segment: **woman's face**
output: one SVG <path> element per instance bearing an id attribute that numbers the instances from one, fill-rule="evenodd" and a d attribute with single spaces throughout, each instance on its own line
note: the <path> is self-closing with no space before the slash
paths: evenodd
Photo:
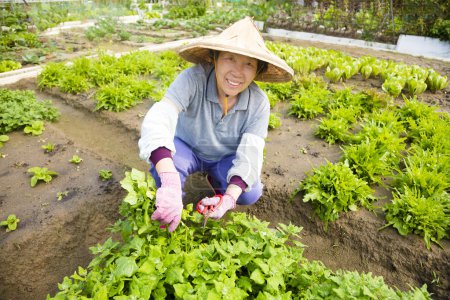
<path id="1" fill-rule="evenodd" d="M 220 52 L 216 64 L 217 85 L 219 97 L 230 96 L 236 96 L 249 86 L 256 76 L 257 68 L 257 59 L 229 52 Z"/>

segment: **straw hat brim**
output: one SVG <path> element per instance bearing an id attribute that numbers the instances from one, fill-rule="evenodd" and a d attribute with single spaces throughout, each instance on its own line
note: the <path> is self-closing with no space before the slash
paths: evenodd
<path id="1" fill-rule="evenodd" d="M 254 51 L 251 49 L 238 47 L 228 44 L 223 44 L 215 37 L 195 42 L 181 48 L 178 53 L 184 59 L 195 64 L 204 63 L 212 63 L 212 60 L 210 56 L 210 50 L 224 51 L 238 54 L 254 58 L 266 62 L 268 66 L 266 71 L 256 76 L 254 80 L 265 82 L 287 82 L 291 80 L 294 74 L 293 69 L 288 66 L 283 60 L 269 51 Z"/>

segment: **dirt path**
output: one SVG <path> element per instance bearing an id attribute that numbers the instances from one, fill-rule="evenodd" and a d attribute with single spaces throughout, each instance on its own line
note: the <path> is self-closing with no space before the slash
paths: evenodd
<path id="1" fill-rule="evenodd" d="M 29 137 L 18 131 L 9 135 L 11 139 L 0 151 L 8 156 L 0 159 L 0 220 L 13 212 L 22 220 L 17 231 L 9 233 L 0 232 L 0 299 L 43 299 L 47 293 L 54 293 L 63 277 L 72 274 L 78 265 L 86 266 L 91 257 L 87 248 L 104 240 L 109 234 L 105 229 L 118 218 L 118 206 L 124 194 L 118 183 L 126 170 L 132 167 L 145 170 L 148 166 L 137 158 L 137 141 L 142 117 L 151 105 L 149 101 L 123 113 L 93 112 L 94 103 L 85 96 L 66 96 L 54 90 L 37 94 L 40 99 L 52 99 L 63 115 L 57 123 L 47 125 L 43 136 Z M 307 171 L 328 161 L 336 162 L 340 157 L 339 146 L 331 146 L 312 135 L 317 121 L 302 121 L 286 116 L 286 104 L 281 104 L 274 109 L 282 114 L 282 127 L 269 133 L 262 179 L 265 187 L 264 197 L 253 206 L 238 208 L 270 222 L 274 227 L 279 222 L 296 224 L 303 227 L 303 243 L 307 245 L 305 257 L 320 260 L 333 269 L 357 270 L 383 276 L 388 284 L 405 290 L 426 283 L 436 299 L 445 299 L 450 288 L 450 241 L 442 241 L 444 249 L 434 246 L 428 252 L 421 237 L 413 236 L 402 237 L 394 229 L 377 230 L 385 223 L 382 215 L 375 215 L 364 210 L 344 215 L 325 232 L 322 224 L 314 215 L 310 205 L 302 203 L 299 197 L 290 202 L 289 197 Z M 330 45 L 295 42 L 304 46 L 313 46 L 341 50 L 356 56 L 365 54 L 433 68 L 443 75 L 449 75 L 450 64 L 416 57 Z M 29 184 L 30 176 L 25 172 L 31 166 L 45 166 L 61 174 L 48 184 L 40 184 L 32 189 Z M 196 201 L 209 190 L 199 176 L 192 176 L 187 185 L 186 203 Z M 442 92 L 424 95 L 427 102 L 439 104 L 447 111 L 449 105 L 448 88 Z M 98 177 L 98 170 L 107 168 L 113 171 L 114 179 L 103 183 Z M 36 90 L 34 79 L 28 79 L 8 87 Z M 40 145 L 51 141 L 59 146 L 53 155 L 45 154 Z M 77 154 L 84 159 L 78 167 L 68 162 L 73 154 Z M 56 199 L 57 192 L 69 191 L 67 197 L 60 201 Z M 378 82 L 367 82 L 368 86 Z"/>

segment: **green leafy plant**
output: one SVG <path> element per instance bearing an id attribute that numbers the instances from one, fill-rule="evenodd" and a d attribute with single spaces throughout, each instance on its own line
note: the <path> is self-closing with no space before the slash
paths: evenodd
<path id="1" fill-rule="evenodd" d="M 447 76 L 443 76 L 439 75 L 436 71 L 430 69 L 429 72 L 426 82 L 430 90 L 430 91 L 435 92 L 443 89 L 448 85 Z"/>
<path id="2" fill-rule="evenodd" d="M 0 73 L 6 72 L 19 69 L 22 67 L 21 63 L 11 60 L 2 60 L 4 61 L 0 61 Z"/>
<path id="3" fill-rule="evenodd" d="M 405 85 L 405 80 L 402 78 L 393 77 L 384 81 L 382 85 L 382 89 L 394 97 L 396 97 L 400 94 L 403 89 Z"/>
<path id="4" fill-rule="evenodd" d="M 38 121 L 32 121 L 30 125 L 25 126 L 24 131 L 24 133 L 33 135 L 34 136 L 41 135 L 45 129 L 44 124 L 44 122 L 40 120 L 36 120 Z"/>
<path id="5" fill-rule="evenodd" d="M 444 193 L 450 189 L 450 157 L 435 150 L 426 150 L 414 144 L 409 150 L 411 154 L 404 158 L 402 164 L 403 168 L 397 170 L 396 174 L 393 177 L 393 185 L 396 190 L 403 193 L 405 186 L 415 190 L 425 197 L 432 197 Z"/>
<path id="6" fill-rule="evenodd" d="M 339 141 L 345 142 L 349 139 L 350 135 L 350 126 L 346 120 L 341 118 L 336 119 L 336 118 L 329 117 L 327 118 L 321 118 L 320 123 L 315 132 L 315 134 L 321 138 L 325 139 L 329 144 L 333 144 Z"/>
<path id="7" fill-rule="evenodd" d="M 99 170 L 99 178 L 103 181 L 107 181 L 111 179 L 113 174 L 112 175 L 112 171 L 107 169 L 103 169 Z"/>
<path id="8" fill-rule="evenodd" d="M 330 162 L 323 166 L 313 169 L 313 173 L 307 176 L 299 185 L 293 195 L 303 192 L 303 201 L 307 202 L 311 201 L 319 218 L 325 222 L 325 228 L 328 228 L 328 222 L 337 220 L 341 212 L 354 211 L 358 210 L 358 204 L 371 210 L 372 206 L 371 204 L 375 199 L 372 189 L 368 185 L 366 181 L 360 179 L 352 172 L 347 161 L 334 164 Z"/>
<path id="9" fill-rule="evenodd" d="M 411 297 L 415 294 L 420 298 L 428 299 L 429 295 L 425 287 L 408 292 L 395 291 L 370 275 L 359 275 L 355 272 L 343 278 L 348 272 L 334 273 L 318 261 L 310 262 L 303 257 L 303 246 L 298 240 L 301 229 L 291 224 L 280 224 L 275 228 L 269 228 L 267 223 L 241 213 L 230 213 L 228 219 L 208 222 L 207 227 L 201 227 L 203 217 L 193 210 L 193 205 L 189 204 L 182 213 L 182 221 L 178 229 L 171 233 L 161 228 L 159 223 L 150 219 L 149 212 L 154 210 L 156 189 L 154 181 L 143 172 L 132 169 L 120 183 L 128 193 L 119 208 L 123 218 L 112 227 L 113 231 L 122 234 L 121 242 L 116 242 L 109 238 L 103 243 L 90 248 L 94 256 L 87 269 L 80 267 L 73 275 L 65 277 L 62 283 L 58 285 L 60 291 L 53 297 L 47 296 L 48 300 L 66 298 L 101 298 L 184 299 L 194 298 L 209 299 L 289 299 L 293 295 L 306 299 L 313 299 L 307 295 L 317 295 L 318 291 L 325 291 L 336 294 L 345 299 L 361 293 L 380 296 L 382 298 L 397 299 Z M 332 282 L 342 282 L 340 291 Z"/>
<path id="10" fill-rule="evenodd" d="M 82 158 L 77 155 L 73 155 L 71 159 L 68 161 L 74 164 L 78 164 L 82 162 L 83 160 Z"/>
<path id="11" fill-rule="evenodd" d="M 65 63 L 61 63 L 49 62 L 44 66 L 42 71 L 38 76 L 37 78 L 38 86 L 41 90 L 45 88 L 50 88 L 58 86 L 59 82 L 60 79 L 64 77 L 64 75 L 67 70 L 67 69 L 64 64 Z"/>
<path id="12" fill-rule="evenodd" d="M 411 95 L 418 95 L 422 93 L 427 89 L 427 85 L 424 80 L 420 80 L 415 78 L 409 78 L 406 82 L 406 88 Z"/>
<path id="13" fill-rule="evenodd" d="M 0 110 L 1 114 L 0 123 L 0 134 L 5 134 L 26 125 L 30 125 L 33 121 L 42 120 L 54 121 L 59 117 L 59 113 L 57 109 L 53 107 L 50 101 L 37 101 L 35 94 L 31 91 L 16 91 L 0 88 Z"/>
<path id="14" fill-rule="evenodd" d="M 5 142 L 9 141 L 9 137 L 6 135 L 0 135 L 0 148 L 2 148 L 3 147 Z"/>
<path id="15" fill-rule="evenodd" d="M 75 74 L 72 72 L 67 72 L 59 81 L 58 85 L 63 92 L 74 94 L 77 94 L 88 91 L 90 87 L 90 85 L 87 78 L 83 76 Z"/>
<path id="16" fill-rule="evenodd" d="M 268 126 L 269 130 L 272 130 L 277 128 L 281 126 L 281 121 L 280 117 L 276 114 L 274 113 L 270 113 L 269 119 L 269 123 Z"/>
<path id="17" fill-rule="evenodd" d="M 289 115 L 293 115 L 298 118 L 307 119 L 311 119 L 315 117 L 324 112 L 323 107 L 332 94 L 325 88 L 315 86 L 308 89 L 303 89 L 293 95 L 292 94 L 292 99 L 290 102 Z"/>
<path id="18" fill-rule="evenodd" d="M 410 233 L 414 233 L 423 236 L 427 249 L 431 249 L 431 242 L 434 242 L 440 246 L 439 241 L 444 238 L 448 237 L 447 233 L 450 229 L 450 197 L 445 193 L 428 197 L 424 196 L 419 190 L 414 187 L 404 186 L 402 192 L 394 192 L 392 202 L 385 205 L 383 209 L 386 213 L 387 224 L 383 228 L 390 226 L 396 228 L 401 235 L 406 235 Z"/>
<path id="19" fill-rule="evenodd" d="M 12 214 L 8 216 L 6 220 L 0 222 L 0 226 L 7 226 L 6 231 L 6 232 L 13 231 L 17 229 L 17 226 L 20 221 L 21 220 L 17 218 L 16 215 Z"/>
<path id="20" fill-rule="evenodd" d="M 68 196 L 69 191 L 65 191 L 61 192 L 58 192 L 57 195 L 57 200 L 60 201 L 67 196 Z"/>
<path id="21" fill-rule="evenodd" d="M 50 142 L 45 145 L 42 145 L 41 148 L 45 150 L 46 154 L 47 153 L 53 152 L 55 148 L 55 144 L 54 144 Z"/>
<path id="22" fill-rule="evenodd" d="M 27 172 L 33 174 L 33 175 L 30 183 L 32 188 L 33 187 L 37 184 L 39 180 L 46 182 L 44 183 L 49 183 L 52 179 L 53 176 L 57 176 L 58 174 L 57 172 L 51 171 L 44 167 L 32 167 L 27 170 Z"/>
<path id="23" fill-rule="evenodd" d="M 325 72 L 325 75 L 330 81 L 334 83 L 340 81 L 345 71 L 337 67 L 332 68 L 328 67 L 327 68 Z"/>

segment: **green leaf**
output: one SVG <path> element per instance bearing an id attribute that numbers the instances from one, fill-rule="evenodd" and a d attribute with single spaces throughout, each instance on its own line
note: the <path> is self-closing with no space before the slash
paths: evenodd
<path id="1" fill-rule="evenodd" d="M 114 276 L 118 279 L 124 277 L 131 277 L 138 269 L 138 267 L 134 259 L 130 257 L 119 257 L 116 261 L 115 265 L 116 264 L 114 272 Z"/>
<path id="2" fill-rule="evenodd" d="M 265 283 L 265 278 L 263 274 L 259 268 L 258 268 L 254 270 L 251 275 L 250 278 L 251 279 L 256 283 L 262 285 Z"/>
<path id="3" fill-rule="evenodd" d="M 166 281 L 167 283 L 172 285 L 176 283 L 183 283 L 184 281 L 183 272 L 184 274 L 184 269 L 180 267 L 176 266 L 169 268 L 166 273 Z"/>

